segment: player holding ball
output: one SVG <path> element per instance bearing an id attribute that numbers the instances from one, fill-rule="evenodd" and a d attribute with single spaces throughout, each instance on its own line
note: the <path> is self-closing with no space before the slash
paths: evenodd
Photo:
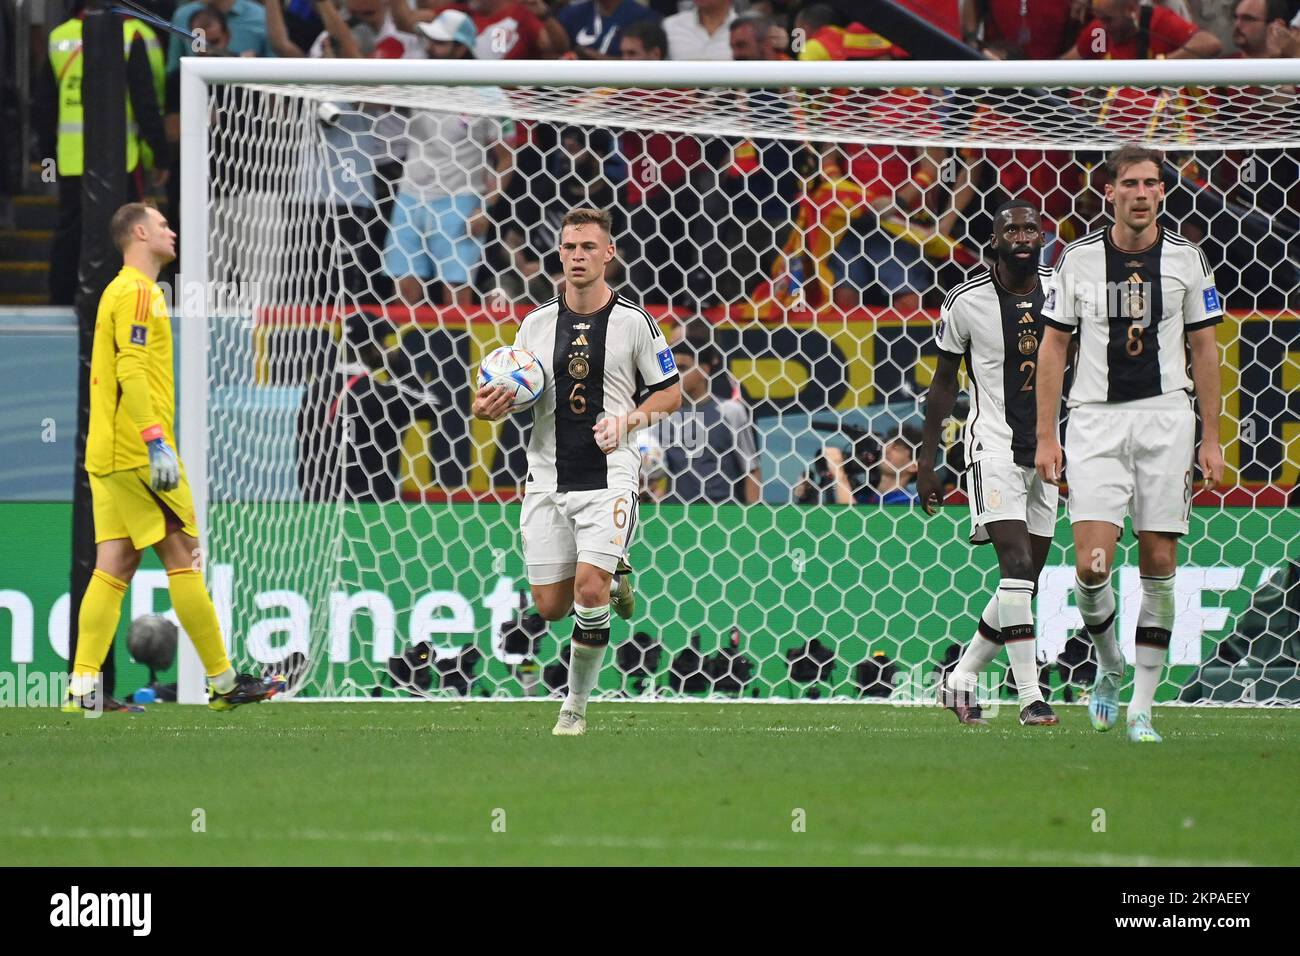
<path id="1" fill-rule="evenodd" d="M 650 314 L 608 287 L 604 270 L 615 254 L 609 213 L 580 207 L 567 213 L 562 223 L 559 250 L 565 279 L 563 293 L 525 315 L 513 345 L 538 357 L 545 372 L 545 386 L 533 406 L 534 420 L 527 451 L 528 469 L 521 518 L 521 535 L 533 598 L 540 615 L 552 622 L 574 614 L 568 693 L 553 732 L 557 736 L 584 735 L 587 700 L 597 681 L 610 636 L 610 608 L 626 619 L 633 611 L 633 596 L 625 557 L 636 526 L 640 456 L 630 434 L 681 407 L 680 381 L 668 343 Z M 477 418 L 496 422 L 517 407 L 517 390 L 489 383 L 479 388 L 471 412 Z"/>

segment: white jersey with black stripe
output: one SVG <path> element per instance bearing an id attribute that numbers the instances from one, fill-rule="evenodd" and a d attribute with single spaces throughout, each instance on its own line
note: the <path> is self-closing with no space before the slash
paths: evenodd
<path id="1" fill-rule="evenodd" d="M 637 304 L 612 292 L 606 305 L 594 313 L 574 313 L 559 296 L 535 309 L 524 317 L 513 345 L 536 354 L 547 374 L 543 393 L 533 407 L 533 425 L 527 449 L 528 471 L 525 492 L 584 491 L 605 488 L 638 489 L 641 457 L 634 445 L 626 442 L 607 456 L 596 444 L 592 427 L 601 417 L 634 411 L 640 394 L 669 386 L 679 379 L 670 348 L 654 319 Z"/>
<path id="2" fill-rule="evenodd" d="M 1148 248 L 1136 252 L 1118 249 L 1112 242 L 1110 227 L 1091 233 L 1064 248 L 1047 288 L 1042 317 L 1048 325 L 1067 332 L 1078 332 L 1079 350 L 1068 405 L 1127 402 L 1193 388 L 1186 368 L 1185 333 L 1222 322 L 1223 309 L 1207 259 L 1196 244 L 1160 226 L 1156 240 Z"/>
<path id="3" fill-rule="evenodd" d="M 941 308 L 935 343 L 942 351 L 965 357 L 971 406 L 963 435 L 968 462 L 990 459 L 1010 460 L 1032 468 L 1036 446 L 1036 401 L 1035 386 L 1037 351 L 1042 333 L 1041 311 L 1050 268 L 1039 266 L 1036 286 L 1029 293 L 1015 293 L 1001 286 L 992 271 L 984 272 L 950 291 Z"/>

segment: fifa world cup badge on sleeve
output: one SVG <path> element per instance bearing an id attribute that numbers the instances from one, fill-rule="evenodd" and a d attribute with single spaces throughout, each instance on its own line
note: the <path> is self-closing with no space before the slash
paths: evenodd
<path id="1" fill-rule="evenodd" d="M 1205 310 L 1207 314 L 1218 313 L 1221 309 L 1221 304 L 1215 287 L 1211 286 L 1203 291 L 1203 297 Z"/>
<path id="2" fill-rule="evenodd" d="M 1044 305 L 1044 309 L 1051 310 L 1055 308 L 1056 302 L 1056 290 L 1054 286 L 1048 289 Z"/>
<path id="3" fill-rule="evenodd" d="M 675 370 L 675 363 L 670 349 L 665 349 L 656 354 L 662 371 L 667 375 Z"/>
<path id="4" fill-rule="evenodd" d="M 131 329 L 130 340 L 132 344 L 143 346 L 147 344 L 147 326 L 139 325 L 132 324 Z"/>

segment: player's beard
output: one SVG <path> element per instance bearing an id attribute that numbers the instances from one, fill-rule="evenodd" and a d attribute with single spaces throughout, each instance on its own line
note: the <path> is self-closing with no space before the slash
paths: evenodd
<path id="1" fill-rule="evenodd" d="M 1024 260 L 1015 258 L 1014 254 L 1010 254 L 999 258 L 1008 276 L 1015 285 L 1021 285 L 1034 273 L 1037 267 L 1037 257 L 1032 255 Z"/>

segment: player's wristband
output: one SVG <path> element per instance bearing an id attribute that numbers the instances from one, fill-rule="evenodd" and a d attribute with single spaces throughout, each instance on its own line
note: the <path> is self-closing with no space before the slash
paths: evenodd
<path id="1" fill-rule="evenodd" d="M 160 424 L 156 424 L 146 429 L 141 432 L 141 438 L 146 444 L 152 441 L 164 438 L 164 434 Z"/>

